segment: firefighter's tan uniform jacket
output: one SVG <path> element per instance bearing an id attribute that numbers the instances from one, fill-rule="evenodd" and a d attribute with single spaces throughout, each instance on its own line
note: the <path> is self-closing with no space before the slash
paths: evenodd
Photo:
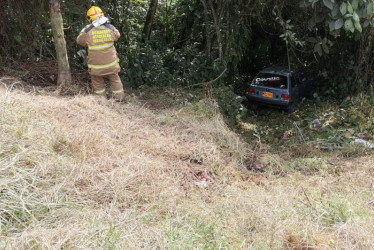
<path id="1" fill-rule="evenodd" d="M 118 40 L 120 36 L 119 31 L 113 26 L 109 24 L 107 24 L 97 27 L 93 27 L 93 25 L 88 25 L 82 30 L 77 38 L 77 44 L 88 47 L 88 53 L 87 62 L 89 70 L 89 74 L 91 75 L 93 87 L 96 94 L 105 94 L 105 85 L 103 76 L 108 77 L 111 83 L 111 89 L 114 94 L 118 94 L 123 93 L 123 88 L 122 83 L 118 75 L 120 68 L 117 52 L 114 46 L 114 42 Z"/>

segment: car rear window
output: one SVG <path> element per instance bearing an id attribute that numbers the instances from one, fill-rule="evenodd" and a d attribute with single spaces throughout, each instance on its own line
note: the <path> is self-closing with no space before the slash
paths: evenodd
<path id="1" fill-rule="evenodd" d="M 269 87 L 275 88 L 286 89 L 287 87 L 287 76 L 280 75 L 267 73 L 259 73 L 255 78 L 252 83 L 254 85 Z"/>

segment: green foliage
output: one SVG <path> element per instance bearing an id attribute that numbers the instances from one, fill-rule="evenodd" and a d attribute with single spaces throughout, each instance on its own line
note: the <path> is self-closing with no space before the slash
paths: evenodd
<path id="1" fill-rule="evenodd" d="M 113 24 L 121 32 L 122 37 L 116 44 L 124 74 L 125 84 L 135 87 L 143 85 L 170 86 L 186 86 L 215 79 L 226 66 L 228 71 L 220 80 L 221 84 L 232 85 L 236 94 L 242 94 L 248 82 L 260 69 L 273 65 L 288 65 L 305 69 L 318 80 L 324 93 L 329 96 L 342 97 L 365 90 L 369 84 L 367 74 L 359 69 L 362 55 L 371 58 L 372 51 L 364 49 L 370 38 L 365 32 L 373 25 L 373 1 L 353 0 L 312 0 L 270 1 L 257 1 L 247 2 L 239 0 L 226 1 L 222 0 L 212 1 L 212 5 L 204 8 L 202 1 L 171 0 L 159 2 L 150 40 L 144 43 L 141 36 L 149 1 L 111 0 L 81 1 L 79 0 L 61 1 L 64 19 L 65 32 L 72 68 L 86 69 L 85 55 L 81 47 L 76 44 L 75 38 L 86 24 L 85 13 L 91 4 L 100 5 Z M 29 1 L 8 1 L 0 14 L 0 22 L 5 29 L 0 31 L 0 39 L 5 42 L 0 45 L 0 51 L 5 65 L 12 59 L 31 61 L 54 57 L 54 47 L 49 24 L 48 1 L 33 1 L 30 6 Z"/>
<path id="2" fill-rule="evenodd" d="M 346 202 L 338 202 L 334 203 L 330 202 L 324 205 L 323 206 L 322 211 L 323 211 L 321 215 L 322 221 L 325 225 L 329 226 L 333 226 L 334 224 L 345 223 L 347 222 L 350 217 L 351 213 L 350 209 L 349 208 L 349 204 Z"/>
<path id="3" fill-rule="evenodd" d="M 216 113 L 216 109 L 212 104 L 212 103 L 204 101 L 198 101 L 200 102 L 193 103 L 191 107 L 191 109 L 193 112 L 194 116 L 199 118 L 200 117 L 205 119 L 208 118 L 214 118 L 217 112 Z"/>
<path id="4" fill-rule="evenodd" d="M 173 50 L 169 49 L 163 50 L 154 49 L 150 44 L 145 44 L 133 50 L 125 56 L 119 56 L 122 60 L 122 65 L 126 72 L 125 79 L 129 85 L 137 87 L 144 84 L 148 85 L 165 86 L 186 86 L 202 82 L 208 79 L 213 79 L 221 68 L 220 64 L 213 62 L 207 57 L 203 53 L 199 52 L 195 45 L 187 46 L 184 50 L 179 49 Z"/>
<path id="5" fill-rule="evenodd" d="M 47 2 L 46 0 L 36 1 L 18 0 L 20 1 L 7 1 L 7 3 L 3 3 L 0 12 L 0 40 L 2 41 L 0 45 L 0 54 L 4 56 L 4 62 L 8 57 L 26 60 L 29 57 L 34 57 L 35 50 L 39 51 L 41 44 L 43 44 L 44 37 L 42 32 L 48 24 L 48 19 L 46 19 Z"/>
<path id="6" fill-rule="evenodd" d="M 231 121 L 238 122 L 242 117 L 246 115 L 247 110 L 243 104 L 244 98 L 244 97 L 236 95 L 233 88 L 230 84 L 229 86 L 225 86 L 215 89 L 215 96 L 218 101 L 219 106 L 220 106 L 223 111 Z"/>
<path id="7" fill-rule="evenodd" d="M 355 31 L 362 32 L 362 27 L 365 26 L 373 25 L 372 16 L 374 11 L 373 7 L 373 3 L 371 1 L 355 0 L 345 1 L 323 0 L 321 6 L 328 9 L 329 15 L 325 17 L 329 24 L 330 30 L 331 32 L 340 30 L 343 26 L 344 22 L 344 31 L 354 33 Z M 313 0 L 306 4 L 310 4 L 314 9 L 319 1 L 317 0 Z M 324 8 L 315 8 L 321 13 L 326 11 Z"/>

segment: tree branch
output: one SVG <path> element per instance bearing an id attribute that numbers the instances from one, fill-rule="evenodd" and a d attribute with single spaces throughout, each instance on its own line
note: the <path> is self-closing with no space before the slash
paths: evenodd
<path id="1" fill-rule="evenodd" d="M 219 80 L 226 72 L 227 71 L 227 67 L 225 67 L 225 68 L 221 74 L 216 78 L 210 81 L 204 82 L 199 83 L 184 87 L 183 89 L 192 88 L 192 87 L 201 86 L 206 86 L 210 84 L 212 84 Z"/>

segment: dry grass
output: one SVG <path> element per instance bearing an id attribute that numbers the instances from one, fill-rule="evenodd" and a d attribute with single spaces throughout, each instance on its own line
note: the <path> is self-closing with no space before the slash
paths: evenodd
<path id="1" fill-rule="evenodd" d="M 199 108 L 190 107 L 153 110 L 136 103 L 122 105 L 88 96 L 65 98 L 28 94 L 16 91 L 10 92 L 3 88 L 0 92 L 0 197 L 0 249 L 54 249 L 63 248 L 136 249 L 140 248 L 203 249 L 234 249 L 238 248 L 269 249 L 374 249 L 374 192 L 374 158 L 369 157 L 352 160 L 328 159 L 341 167 L 339 172 L 330 171 L 328 166 L 307 175 L 297 171 L 282 177 L 265 173 L 258 175 L 246 171 L 244 164 L 251 155 L 250 147 L 226 126 L 214 105 L 207 103 L 198 103 Z M 264 155 L 272 159 L 269 164 L 284 166 L 276 156 Z M 205 181 L 209 184 L 206 188 L 199 188 L 196 183 L 200 184 Z M 320 164 L 319 160 L 314 159 L 306 164 Z"/>

